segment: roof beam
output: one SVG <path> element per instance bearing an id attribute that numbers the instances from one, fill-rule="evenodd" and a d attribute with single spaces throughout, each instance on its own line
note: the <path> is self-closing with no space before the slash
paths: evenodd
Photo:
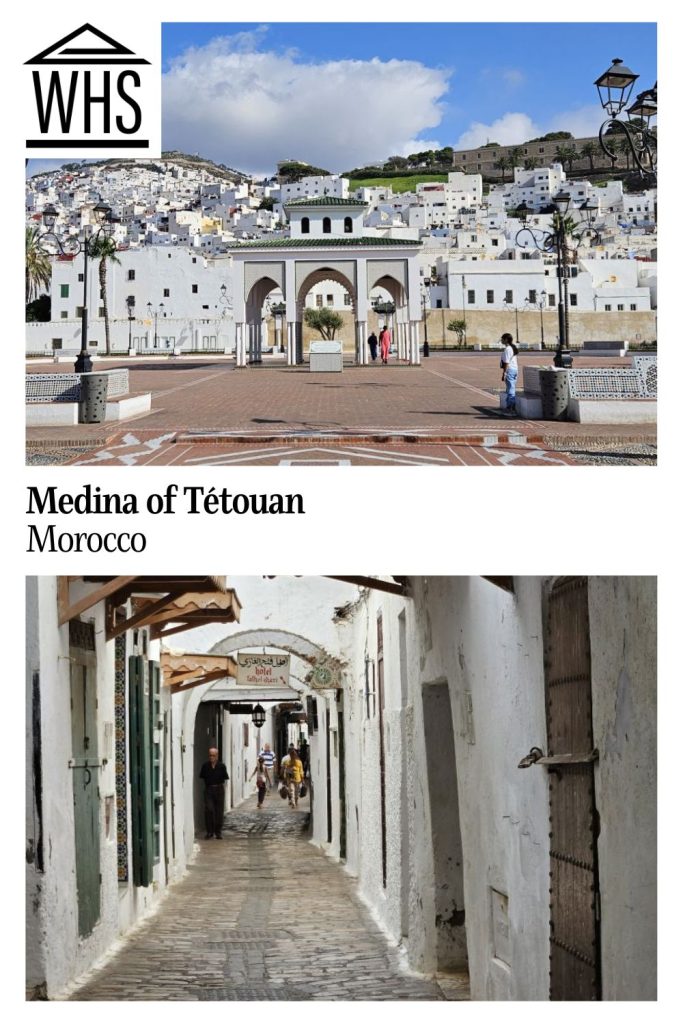
<path id="1" fill-rule="evenodd" d="M 65 577 L 58 577 L 58 624 L 61 626 L 85 612 L 98 603 L 130 585 L 138 577 L 132 576 L 120 576 L 112 578 L 107 582 L 74 603 L 70 605 L 69 591 L 70 587 L 69 578 Z"/>
<path id="2" fill-rule="evenodd" d="M 182 591 L 174 590 L 158 600 L 150 603 L 146 603 L 142 609 L 130 617 L 110 626 L 107 632 L 106 639 L 109 640 L 113 639 L 122 633 L 130 629 L 148 624 L 156 614 L 167 608 L 167 606 L 177 598 Z"/>
<path id="3" fill-rule="evenodd" d="M 227 670 L 215 670 L 191 681 L 186 683 L 171 683 L 170 688 L 171 694 L 188 691 L 198 686 L 224 678 L 228 678 L 229 674 Z"/>
<path id="4" fill-rule="evenodd" d="M 373 577 L 365 576 L 328 576 L 328 578 L 350 583 L 355 585 L 388 593 L 400 596 L 407 596 L 408 590 L 406 584 L 399 582 L 390 582 Z"/>

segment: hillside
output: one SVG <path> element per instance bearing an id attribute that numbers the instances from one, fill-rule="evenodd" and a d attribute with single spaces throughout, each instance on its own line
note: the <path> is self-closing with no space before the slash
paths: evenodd
<path id="1" fill-rule="evenodd" d="M 422 182 L 445 182 L 449 179 L 447 173 L 430 173 L 425 172 L 407 175 L 358 178 L 351 178 L 349 188 L 354 190 L 360 187 L 391 187 L 394 193 L 409 192 L 415 191 L 416 185 Z"/>

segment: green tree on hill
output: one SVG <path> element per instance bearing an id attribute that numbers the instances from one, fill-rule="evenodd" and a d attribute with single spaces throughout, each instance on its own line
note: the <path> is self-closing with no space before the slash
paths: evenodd
<path id="1" fill-rule="evenodd" d="M 507 157 L 502 156 L 494 162 L 494 167 L 499 170 L 501 170 L 501 182 L 504 183 L 505 181 L 505 172 L 508 167 L 508 161 Z"/>
<path id="2" fill-rule="evenodd" d="M 580 156 L 589 160 L 591 173 L 594 169 L 594 159 L 598 151 L 596 144 L 592 141 L 588 140 L 582 147 L 580 151 Z"/>

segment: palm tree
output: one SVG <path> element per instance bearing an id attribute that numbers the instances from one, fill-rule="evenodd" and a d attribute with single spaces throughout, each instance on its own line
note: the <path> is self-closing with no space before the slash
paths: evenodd
<path id="1" fill-rule="evenodd" d="M 537 168 L 538 164 L 538 159 L 531 157 L 525 159 L 524 164 L 524 170 L 533 170 Z"/>
<path id="2" fill-rule="evenodd" d="M 589 140 L 583 146 L 580 151 L 580 156 L 589 160 L 591 173 L 594 171 L 594 158 L 597 153 L 597 146 L 593 141 Z"/>
<path id="3" fill-rule="evenodd" d="M 572 169 L 573 163 L 578 157 L 578 153 L 574 145 L 571 145 L 566 148 L 566 159 L 569 167 L 570 173 Z"/>
<path id="4" fill-rule="evenodd" d="M 505 181 L 505 172 L 508 166 L 508 161 L 506 157 L 502 156 L 494 162 L 494 168 L 501 170 L 502 174 L 501 180 L 503 184 Z"/>
<path id="5" fill-rule="evenodd" d="M 40 290 L 49 286 L 51 282 L 51 266 L 49 253 L 41 246 L 38 227 L 26 227 L 25 241 L 26 249 L 25 282 L 25 300 L 26 304 L 39 297 Z"/>
<path id="6" fill-rule="evenodd" d="M 617 148 L 618 152 L 626 156 L 626 169 L 629 170 L 630 168 L 631 152 L 630 145 L 628 140 L 624 138 L 621 142 Z"/>
<path id="7" fill-rule="evenodd" d="M 508 156 L 509 158 L 511 168 L 514 169 L 514 167 L 521 165 L 521 159 L 523 155 L 523 147 L 516 146 L 509 150 Z"/>
<path id="8" fill-rule="evenodd" d="M 565 163 L 569 163 L 570 159 L 570 152 L 569 147 L 560 144 L 556 147 L 555 154 L 556 160 L 564 166 Z"/>
<path id="9" fill-rule="evenodd" d="M 120 261 L 116 255 L 116 244 L 114 240 L 108 237 L 100 236 L 89 243 L 89 254 L 91 258 L 99 259 L 99 275 L 100 291 L 104 310 L 105 332 L 105 355 L 111 355 L 108 307 L 106 284 L 107 261 L 120 265 Z"/>

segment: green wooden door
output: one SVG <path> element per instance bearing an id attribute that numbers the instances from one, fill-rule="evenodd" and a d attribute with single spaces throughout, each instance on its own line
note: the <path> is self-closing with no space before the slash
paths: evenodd
<path id="1" fill-rule="evenodd" d="M 93 633 L 92 650 L 70 646 L 71 674 L 72 783 L 73 789 L 76 875 L 79 935 L 86 936 L 91 933 L 100 916 L 100 828 L 95 657 Z M 80 633 L 84 635 L 88 632 L 81 628 Z"/>
<path id="2" fill-rule="evenodd" d="M 150 681 L 147 661 L 140 655 L 134 655 L 129 658 L 130 769 L 131 787 L 132 845 L 133 881 L 136 886 L 148 887 L 152 882 L 154 855 L 152 766 L 152 738 L 150 724 Z"/>

